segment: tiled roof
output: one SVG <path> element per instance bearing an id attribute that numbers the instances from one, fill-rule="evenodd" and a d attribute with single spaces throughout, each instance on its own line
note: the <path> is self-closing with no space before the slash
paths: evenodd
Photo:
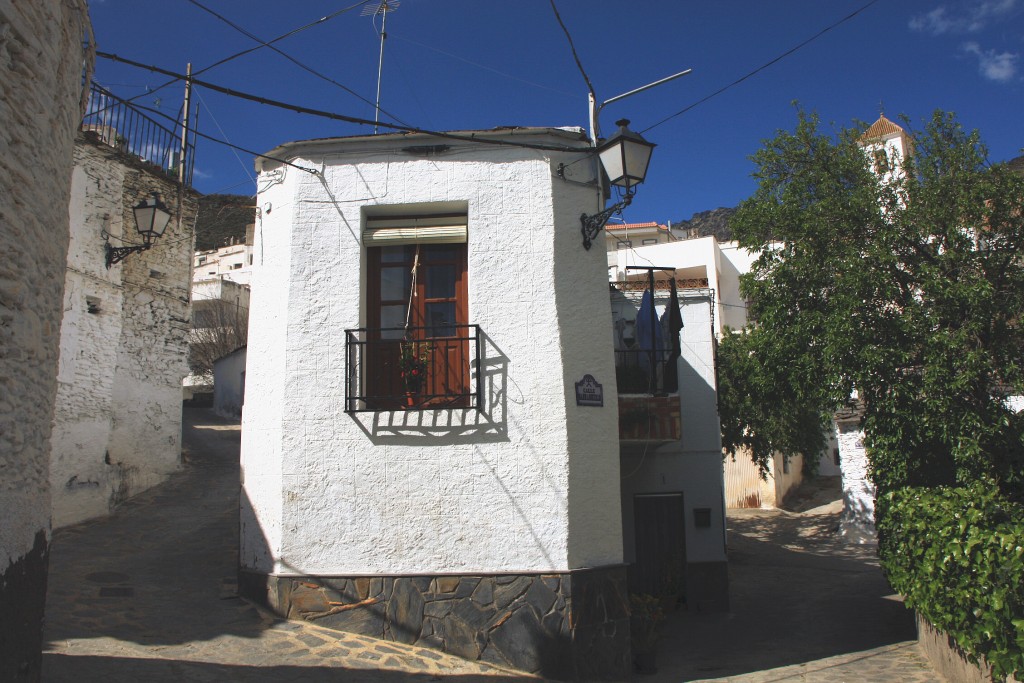
<path id="1" fill-rule="evenodd" d="M 877 140 L 888 137 L 895 134 L 904 134 L 904 129 L 894 123 L 883 115 L 880 115 L 879 119 L 869 127 L 862 136 L 862 140 Z"/>
<path id="2" fill-rule="evenodd" d="M 668 228 L 653 221 L 651 222 L 619 224 L 609 224 L 605 226 L 605 230 L 630 230 L 655 227 L 664 230 Z"/>

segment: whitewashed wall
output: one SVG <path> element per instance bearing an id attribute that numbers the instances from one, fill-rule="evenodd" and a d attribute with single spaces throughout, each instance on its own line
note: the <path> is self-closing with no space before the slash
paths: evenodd
<path id="1" fill-rule="evenodd" d="M 37 0 L 33 2 L 0 2 L 0 121 L 4 121 L 0 135 L 0 283 L 0 606 L 0 680 L 38 680 L 41 669 L 42 623 L 50 530 L 49 452 L 57 373 L 62 293 L 69 232 L 67 209 L 74 132 L 80 120 L 83 67 L 90 67 L 82 46 L 90 27 L 86 3 L 75 0 Z"/>
<path id="2" fill-rule="evenodd" d="M 244 476 L 242 566 L 285 574 L 327 574 L 556 571 L 621 562 L 616 401 L 604 251 L 582 249 L 578 215 L 597 210 L 595 191 L 559 180 L 553 172 L 557 163 L 579 157 L 527 150 L 455 145 L 457 150 L 426 160 L 398 153 L 409 141 L 382 136 L 374 141 L 325 142 L 295 159 L 297 164 L 325 169 L 323 179 L 286 166 L 268 167 L 260 176 L 262 216 L 257 224 L 242 452 Z M 367 207 L 464 202 L 468 209 L 469 320 L 483 330 L 488 381 L 486 413 L 457 410 L 346 415 L 343 411 L 345 366 L 343 330 L 364 325 L 365 253 L 360 243 L 362 213 Z M 607 387 L 604 408 L 576 408 L 573 383 L 589 372 Z M 565 136 L 545 139 L 566 145 Z"/>
<path id="3" fill-rule="evenodd" d="M 725 562 L 725 520 L 720 425 L 717 408 L 710 297 L 684 291 L 679 292 L 684 326 L 681 335 L 682 354 L 678 363 L 682 430 L 681 442 L 654 447 L 624 449 L 622 490 L 624 525 L 634 528 L 632 497 L 638 493 L 682 492 L 686 514 L 686 558 L 688 563 Z M 710 527 L 695 528 L 692 511 L 696 508 L 708 508 L 712 511 Z M 628 542 L 624 552 L 629 561 L 635 558 L 635 548 Z"/>
<path id="4" fill-rule="evenodd" d="M 244 399 L 244 380 L 246 369 L 246 349 L 242 348 L 215 361 L 214 366 L 214 394 L 213 409 L 215 413 L 227 418 L 237 418 L 241 415 Z"/>
<path id="5" fill-rule="evenodd" d="M 180 466 L 181 380 L 187 372 L 186 353 L 192 235 L 188 217 L 195 214 L 195 201 L 187 198 L 183 226 L 173 221 L 151 250 L 131 255 L 108 270 L 105 266 L 102 231 L 111 235 L 114 243 L 138 243 L 131 207 L 156 190 L 170 208 L 176 204 L 176 185 L 144 169 L 105 144 L 80 138 L 76 143 L 70 205 L 71 229 L 62 324 L 60 366 L 52 442 L 50 478 L 53 492 L 53 525 L 58 527 L 108 513 L 115 505 L 163 480 Z"/>
<path id="6" fill-rule="evenodd" d="M 836 437 L 840 453 L 844 506 L 840 522 L 840 535 L 847 540 L 856 543 L 870 542 L 875 540 L 874 511 L 875 488 L 870 476 L 869 464 L 864 443 L 864 433 L 855 422 L 840 422 L 836 428 Z"/>

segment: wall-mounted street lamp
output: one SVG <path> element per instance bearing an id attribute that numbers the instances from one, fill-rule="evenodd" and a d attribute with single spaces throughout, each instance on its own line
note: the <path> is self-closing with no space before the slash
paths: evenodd
<path id="1" fill-rule="evenodd" d="M 635 186 L 643 182 L 646 176 L 651 155 L 655 144 L 647 141 L 640 135 L 628 129 L 629 120 L 622 119 L 616 122 L 620 129 L 597 148 L 599 159 L 611 185 L 621 187 L 625 190 L 621 200 L 607 209 L 591 216 L 581 214 L 581 230 L 585 249 L 589 250 L 595 238 L 611 217 L 630 204 L 635 193 Z"/>
<path id="2" fill-rule="evenodd" d="M 142 200 L 133 210 L 137 230 L 144 240 L 143 244 L 123 247 L 112 247 L 108 240 L 105 244 L 106 260 L 106 269 L 126 258 L 130 254 L 147 250 L 151 248 L 155 239 L 162 236 L 171 217 L 171 213 L 161 201 L 158 193 L 153 193 L 150 198 Z"/>

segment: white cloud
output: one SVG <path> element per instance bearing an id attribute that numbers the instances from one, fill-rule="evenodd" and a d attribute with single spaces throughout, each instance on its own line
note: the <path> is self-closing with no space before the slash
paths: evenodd
<path id="1" fill-rule="evenodd" d="M 1021 0 L 970 0 L 951 11 L 943 4 L 926 13 L 912 17 L 908 26 L 913 30 L 930 34 L 935 36 L 951 33 L 959 34 L 966 33 L 975 33 L 982 30 L 990 23 L 997 20 L 1018 8 Z"/>
<path id="2" fill-rule="evenodd" d="M 1020 57 L 1018 54 L 1007 52 L 998 53 L 994 50 L 984 50 L 975 42 L 967 42 L 962 47 L 963 51 L 977 58 L 979 63 L 979 71 L 983 77 L 989 80 L 1000 82 L 1008 82 L 1016 75 L 1018 62 Z"/>

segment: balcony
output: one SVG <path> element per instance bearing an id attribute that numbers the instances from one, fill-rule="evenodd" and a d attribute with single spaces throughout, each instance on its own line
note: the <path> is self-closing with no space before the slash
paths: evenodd
<path id="1" fill-rule="evenodd" d="M 619 399 L 619 441 L 638 441 L 661 442 L 678 441 L 681 437 L 681 412 L 678 392 L 666 393 L 664 381 L 668 364 L 665 360 L 652 359 L 652 354 L 645 351 L 616 351 L 616 371 Z M 675 361 L 672 361 L 672 370 L 675 371 Z"/>
<path id="2" fill-rule="evenodd" d="M 345 330 L 347 364 L 345 412 L 415 411 L 449 409 L 483 409 L 483 385 L 481 375 L 481 331 L 478 325 L 447 325 L 440 327 L 361 329 Z"/>

